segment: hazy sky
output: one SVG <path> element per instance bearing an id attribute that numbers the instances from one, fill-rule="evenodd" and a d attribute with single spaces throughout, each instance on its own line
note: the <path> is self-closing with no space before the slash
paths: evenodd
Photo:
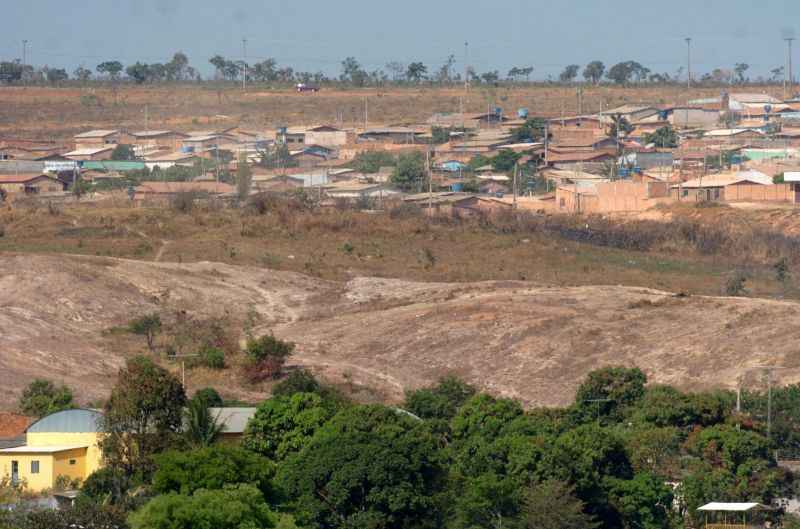
<path id="1" fill-rule="evenodd" d="M 534 66 L 536 79 L 558 74 L 565 65 L 599 59 L 609 65 L 622 60 L 635 59 L 654 71 L 673 73 L 686 62 L 685 36 L 693 37 L 693 71 L 705 72 L 717 67 L 730 68 L 736 61 L 750 63 L 752 77 L 784 64 L 786 47 L 781 37 L 795 35 L 794 23 L 800 26 L 800 0 L 673 0 L 658 3 L 644 0 L 261 0 L 2 0 L 3 30 L 0 34 L 0 60 L 22 57 L 22 39 L 28 39 L 29 63 L 73 69 L 82 63 L 91 69 L 102 60 L 116 59 L 126 64 L 140 59 L 148 62 L 167 61 L 174 51 L 182 50 L 189 56 L 191 64 L 206 74 L 212 71 L 207 59 L 216 53 L 234 59 L 242 57 L 242 38 L 247 38 L 248 61 L 271 57 L 296 69 L 338 74 L 342 58 L 353 55 L 370 71 L 384 66 L 389 60 L 426 62 L 430 71 L 441 65 L 449 54 L 455 54 L 459 69 L 463 69 L 464 41 L 469 41 L 470 61 L 479 72 L 498 68 L 504 75 L 511 66 Z M 796 54 L 796 71 L 800 71 L 800 54 Z"/>

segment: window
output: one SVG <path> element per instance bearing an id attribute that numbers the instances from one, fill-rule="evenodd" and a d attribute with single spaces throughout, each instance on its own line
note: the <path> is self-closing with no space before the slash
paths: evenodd
<path id="1" fill-rule="evenodd" d="M 74 465 L 76 464 L 76 460 L 74 459 L 70 459 L 69 461 L 69 465 Z"/>
<path id="2" fill-rule="evenodd" d="M 31 474 L 38 474 L 39 472 L 39 461 L 37 460 L 33 460 L 35 461 L 31 461 Z"/>
<path id="3" fill-rule="evenodd" d="M 683 189 L 682 192 L 682 196 L 684 197 L 688 197 L 689 192 L 688 189 Z"/>

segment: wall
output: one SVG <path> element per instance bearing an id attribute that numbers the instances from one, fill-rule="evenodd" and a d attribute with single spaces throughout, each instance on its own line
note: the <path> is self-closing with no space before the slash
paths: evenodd
<path id="1" fill-rule="evenodd" d="M 16 460 L 19 464 L 19 479 L 24 481 L 28 490 L 35 491 L 39 491 L 53 487 L 53 458 L 52 454 L 39 454 L 15 453 L 13 454 L 0 454 L 0 476 L 6 476 L 11 477 L 11 462 Z M 39 472 L 36 474 L 31 474 L 31 461 L 39 461 Z"/>
<path id="2" fill-rule="evenodd" d="M 794 202 L 794 193 L 791 188 L 790 184 L 765 185 L 751 184 L 733 184 L 725 187 L 725 199 L 728 201 L 754 201 L 777 202 Z"/>
<path id="3" fill-rule="evenodd" d="M 309 145 L 318 145 L 330 147 L 337 147 L 345 145 L 348 143 L 348 133 L 345 131 L 321 131 L 317 132 L 311 131 L 307 131 L 305 137 L 305 143 Z M 355 135 L 350 133 L 350 139 L 354 141 L 355 139 Z"/>
<path id="4" fill-rule="evenodd" d="M 76 479 L 85 480 L 88 475 L 86 471 L 86 449 L 77 449 L 57 453 L 54 457 L 53 466 L 53 478 L 54 482 L 60 476 L 66 476 L 73 480 Z M 76 462 L 74 465 L 69 464 L 71 460 Z"/>
<path id="5" fill-rule="evenodd" d="M 685 126 L 692 127 L 713 126 L 719 122 L 720 113 L 716 111 L 711 111 L 699 109 L 675 109 L 668 119 L 670 123 L 677 127 L 681 127 Z"/>
<path id="6" fill-rule="evenodd" d="M 562 187 L 558 188 L 556 194 L 556 207 L 558 211 L 568 212 L 597 213 L 633 212 L 646 210 L 658 204 L 672 201 L 667 195 L 668 184 L 648 182 L 641 183 L 633 182 L 596 183 L 597 195 L 578 194 Z"/>
<path id="7" fill-rule="evenodd" d="M 100 439 L 100 433 L 90 432 L 82 432 L 78 433 L 27 433 L 27 444 L 30 446 L 51 446 L 58 445 L 77 446 L 84 445 L 88 446 L 86 457 L 86 474 L 90 474 L 101 467 L 102 463 L 102 453 L 98 443 Z"/>

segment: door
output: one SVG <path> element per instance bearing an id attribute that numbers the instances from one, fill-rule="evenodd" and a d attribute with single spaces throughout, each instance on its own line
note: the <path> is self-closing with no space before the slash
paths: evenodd
<path id="1" fill-rule="evenodd" d="M 11 476 L 12 484 L 16 485 L 19 481 L 19 462 L 17 461 L 11 461 Z"/>

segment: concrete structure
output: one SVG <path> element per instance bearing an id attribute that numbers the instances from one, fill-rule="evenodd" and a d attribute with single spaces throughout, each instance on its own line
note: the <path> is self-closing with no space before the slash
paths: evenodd
<path id="1" fill-rule="evenodd" d="M 73 409 L 54 413 L 35 422 L 28 427 L 26 433 L 26 443 L 21 446 L 0 450 L 0 475 L 10 478 L 12 482 L 25 484 L 26 489 L 37 492 L 53 488 L 59 476 L 65 476 L 72 480 L 77 479 L 82 481 L 101 466 L 102 456 L 99 444 L 101 432 L 100 423 L 101 413 L 95 410 Z"/>
<path id="2" fill-rule="evenodd" d="M 672 201 L 668 197 L 669 188 L 667 183 L 661 182 L 633 182 L 629 181 L 597 182 L 578 181 L 572 184 L 562 184 L 556 188 L 556 206 L 558 212 L 590 214 L 643 211 L 662 203 L 666 203 Z"/>
<path id="3" fill-rule="evenodd" d="M 720 115 L 719 110 L 708 109 L 700 107 L 676 107 L 669 110 L 667 114 L 667 120 L 674 128 L 687 128 L 710 127 L 716 126 L 719 121 Z"/>
<path id="4" fill-rule="evenodd" d="M 305 143 L 309 145 L 317 145 L 332 148 L 340 147 L 349 143 L 355 143 L 356 137 L 354 132 L 340 129 L 326 125 L 308 128 L 305 133 Z"/>

